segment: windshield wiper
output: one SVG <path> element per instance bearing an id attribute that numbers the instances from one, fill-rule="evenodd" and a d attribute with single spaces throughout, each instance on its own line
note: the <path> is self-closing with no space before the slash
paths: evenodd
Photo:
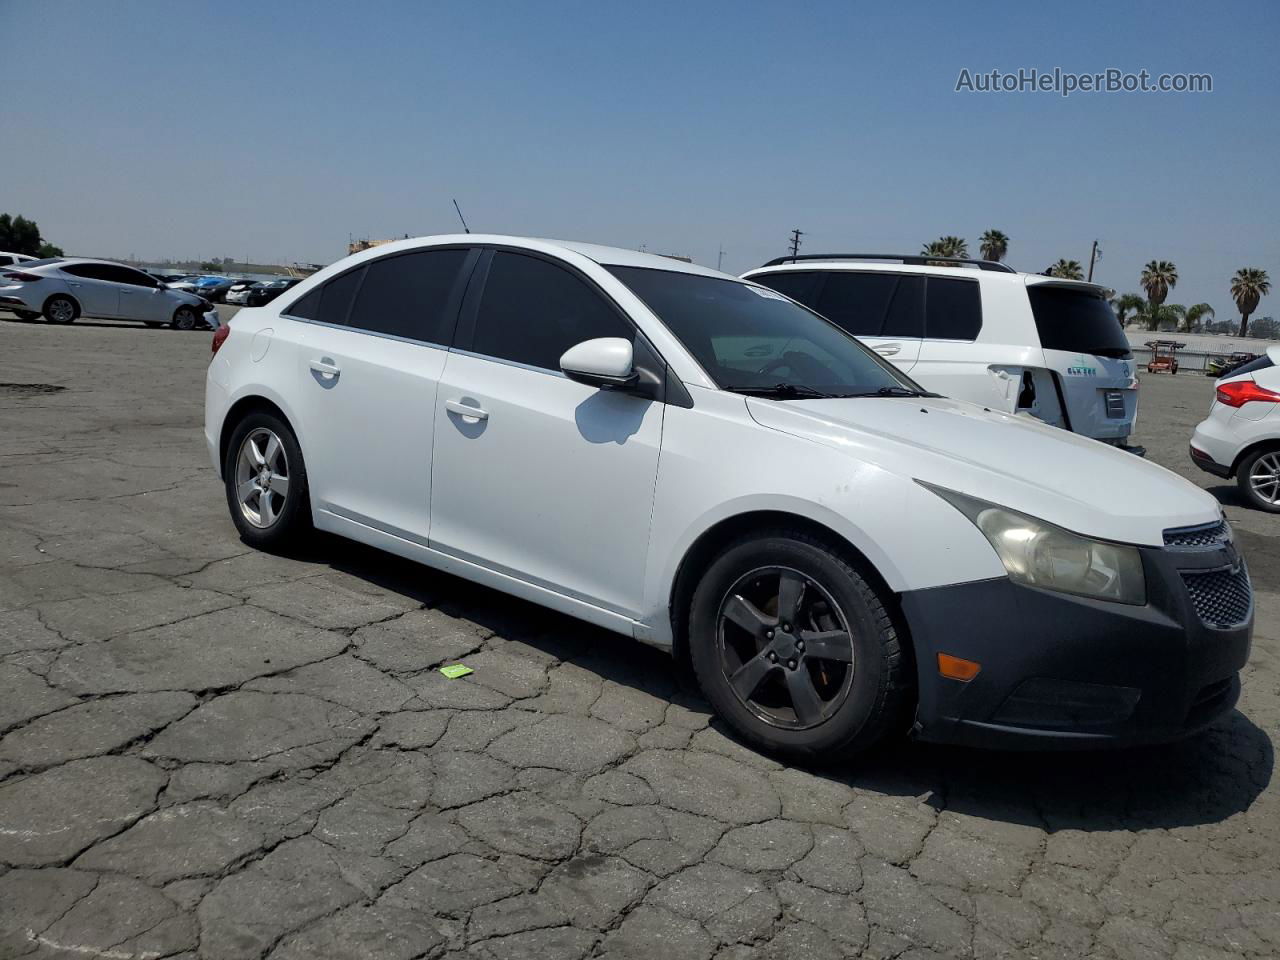
<path id="1" fill-rule="evenodd" d="M 884 386 L 871 391 L 835 395 L 840 398 L 881 397 L 927 398 L 937 398 L 943 395 L 926 391 L 916 390 L 899 386 Z"/>
<path id="2" fill-rule="evenodd" d="M 804 399 L 827 398 L 831 395 L 807 386 L 787 383 L 780 383 L 767 387 L 731 387 L 731 391 L 750 396 L 774 399 Z"/>

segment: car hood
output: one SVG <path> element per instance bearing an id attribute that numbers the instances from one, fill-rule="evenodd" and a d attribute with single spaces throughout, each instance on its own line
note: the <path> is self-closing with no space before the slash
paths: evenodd
<path id="1" fill-rule="evenodd" d="M 1035 420 L 993 412 L 977 405 L 943 398 L 863 398 L 781 401 L 747 398 L 750 415 L 763 426 L 845 450 L 859 459 L 906 478 L 954 490 L 1036 517 L 1086 536 L 1134 544 L 1163 545 L 1163 529 L 1215 522 L 1222 514 L 1217 500 L 1194 484 L 1140 457 Z"/>

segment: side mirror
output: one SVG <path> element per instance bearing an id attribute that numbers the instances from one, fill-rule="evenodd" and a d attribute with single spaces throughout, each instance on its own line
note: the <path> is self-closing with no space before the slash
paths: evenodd
<path id="1" fill-rule="evenodd" d="M 633 367 L 633 351 L 631 342 L 621 338 L 598 338 L 579 343 L 564 353 L 560 359 L 561 370 L 569 379 L 603 389 L 633 388 L 639 381 L 639 376 Z"/>

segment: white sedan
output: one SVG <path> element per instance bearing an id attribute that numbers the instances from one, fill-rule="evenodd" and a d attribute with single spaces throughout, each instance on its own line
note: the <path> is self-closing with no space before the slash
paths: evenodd
<path id="1" fill-rule="evenodd" d="M 789 756 L 818 757 L 853 752 L 907 728 L 926 739 L 993 745 L 1083 746 L 1168 740 L 1201 730 L 1235 705 L 1254 618 L 1250 581 L 1214 498 L 1157 465 L 1066 432 L 930 394 L 827 320 L 773 290 L 690 264 L 614 248 L 499 236 L 461 235 L 400 241 L 359 253 L 328 267 L 264 307 L 243 309 L 215 338 L 206 387 L 206 442 L 243 541 L 274 550 L 318 527 L 556 609 L 688 658 L 713 708 L 749 743 Z"/>
<path id="2" fill-rule="evenodd" d="M 1280 512 L 1280 346 L 1272 346 L 1260 357 L 1234 370 L 1215 384 L 1215 397 L 1208 417 L 1198 425 L 1190 443 L 1190 457 L 1202 470 L 1224 478 L 1235 477 L 1242 494 L 1252 506 L 1271 512 Z"/>

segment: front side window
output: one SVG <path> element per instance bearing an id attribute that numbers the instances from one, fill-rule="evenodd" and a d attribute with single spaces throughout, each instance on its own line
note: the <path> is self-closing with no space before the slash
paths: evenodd
<path id="1" fill-rule="evenodd" d="M 1042 348 L 1116 358 L 1127 358 L 1132 355 L 1130 345 L 1109 303 L 1101 296 L 1087 289 L 1073 289 L 1044 284 L 1034 284 L 1026 287 Z"/>
<path id="2" fill-rule="evenodd" d="M 114 282 L 143 287 L 152 288 L 159 285 L 154 279 L 141 272 L 122 266 L 112 266 L 107 268 L 108 272 L 108 278 Z"/>
<path id="3" fill-rule="evenodd" d="M 812 396 L 872 396 L 922 392 L 918 386 L 833 323 L 769 290 L 751 283 L 678 272 L 634 267 L 610 266 L 606 268 L 633 291 L 675 335 L 721 389 L 772 395 L 782 398 Z"/>
<path id="4" fill-rule="evenodd" d="M 932 277 L 928 278 L 925 325 L 927 338 L 972 341 L 976 339 L 982 327 L 981 299 L 978 281 Z"/>
<path id="5" fill-rule="evenodd" d="M 371 262 L 351 312 L 349 325 L 359 329 L 438 344 L 448 345 L 452 339 L 455 315 L 449 308 L 451 295 L 468 251 L 464 249 L 444 249 L 395 255 Z"/>
<path id="6" fill-rule="evenodd" d="M 585 340 L 606 337 L 634 338 L 634 330 L 602 296 L 568 270 L 539 258 L 498 250 L 490 266 L 478 310 L 471 351 L 547 370 L 559 370 L 560 356 L 571 347 Z"/>

